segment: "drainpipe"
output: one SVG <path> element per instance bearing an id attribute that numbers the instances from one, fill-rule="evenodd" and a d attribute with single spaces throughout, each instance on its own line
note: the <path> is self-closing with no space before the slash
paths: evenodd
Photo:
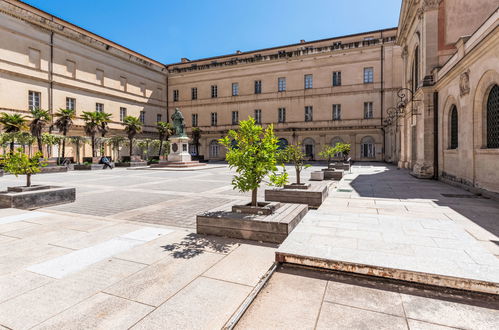
<path id="1" fill-rule="evenodd" d="M 54 41 L 54 33 L 55 32 L 51 31 L 50 38 L 50 56 L 48 72 L 49 86 L 49 111 L 52 115 L 53 113 L 53 63 L 54 51 L 53 47 Z M 53 122 L 53 117 L 52 120 Z"/>
<path id="2" fill-rule="evenodd" d="M 383 142 L 382 153 L 382 157 L 383 161 L 385 161 L 386 149 L 386 134 L 385 130 L 383 126 L 383 120 L 384 98 L 384 46 L 383 33 L 381 30 L 381 38 L 380 59 L 380 69 L 381 71 L 380 76 L 381 82 L 380 89 L 381 87 L 380 94 L 380 107 L 381 118 L 380 120 L 382 133 Z"/>
<path id="3" fill-rule="evenodd" d="M 169 94 L 169 75 L 168 68 L 169 67 L 165 66 L 166 70 L 166 118 L 167 116 L 166 121 L 167 122 L 169 123 L 170 120 L 169 115 L 169 106 L 168 102 Z"/>
<path id="4" fill-rule="evenodd" d="M 438 152 L 439 152 L 438 148 L 439 144 L 438 117 L 438 92 L 434 92 L 433 95 L 433 99 L 434 121 L 434 172 L 433 179 L 438 180 L 439 176 L 438 172 L 439 164 L 439 156 Z"/>

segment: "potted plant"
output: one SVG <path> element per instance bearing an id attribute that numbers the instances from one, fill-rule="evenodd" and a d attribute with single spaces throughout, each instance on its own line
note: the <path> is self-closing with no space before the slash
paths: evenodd
<path id="1" fill-rule="evenodd" d="M 283 186 L 287 181 L 287 174 L 284 170 L 281 174 L 277 172 L 278 159 L 277 154 L 278 146 L 278 138 L 274 135 L 273 126 L 269 125 L 265 130 L 255 122 L 251 116 L 247 121 L 241 121 L 239 130 L 230 130 L 227 136 L 218 141 L 227 148 L 226 159 L 230 168 L 235 168 L 237 173 L 232 182 L 233 186 L 243 192 L 252 191 L 251 206 L 257 207 L 257 192 L 263 180 L 267 177 L 269 178 L 269 183 L 276 186 Z"/>

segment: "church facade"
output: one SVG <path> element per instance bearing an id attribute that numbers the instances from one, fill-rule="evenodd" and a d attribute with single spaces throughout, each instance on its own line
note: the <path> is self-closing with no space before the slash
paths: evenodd
<path id="1" fill-rule="evenodd" d="M 408 169 L 415 177 L 439 179 L 483 192 L 499 192 L 499 37 L 497 0 L 402 0 L 399 27 L 313 41 L 301 41 L 295 44 L 195 60 L 183 59 L 178 63 L 163 64 L 17 0 L 0 0 L 0 111 L 27 114 L 32 107 L 44 108 L 54 113 L 60 108 L 74 108 L 79 117 L 83 111 L 103 111 L 112 114 L 111 135 L 124 135 L 122 121 L 125 115 L 137 116 L 144 122 L 144 136 L 156 137 L 156 121 L 167 121 L 177 106 L 183 112 L 188 136 L 195 126 L 201 130 L 199 150 L 189 150 L 211 160 L 224 160 L 224 150 L 216 141 L 250 115 L 263 125 L 273 124 L 281 144 L 301 144 L 309 159 L 318 160 L 324 146 L 342 142 L 352 144 L 351 158 L 357 161 L 386 161 Z M 82 120 L 78 119 L 70 135 L 84 135 Z M 90 155 L 88 146 L 81 153 L 82 157 Z"/>

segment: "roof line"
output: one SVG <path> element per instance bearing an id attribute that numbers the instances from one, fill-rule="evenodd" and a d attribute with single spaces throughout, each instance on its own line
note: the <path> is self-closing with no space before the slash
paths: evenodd
<path id="1" fill-rule="evenodd" d="M 179 62 L 168 64 L 167 63 L 167 67 L 176 65 L 185 64 L 203 61 L 217 59 L 232 56 L 249 54 L 259 52 L 276 49 L 287 47 L 310 44 L 314 43 L 340 39 L 350 37 L 373 33 L 378 33 L 398 29 L 398 27 L 393 27 L 389 28 L 375 30 L 339 36 L 321 39 L 309 41 L 302 43 L 296 43 L 278 46 L 271 47 L 248 51 L 237 53 L 228 54 L 209 57 L 194 60 L 190 60 L 187 62 Z"/>

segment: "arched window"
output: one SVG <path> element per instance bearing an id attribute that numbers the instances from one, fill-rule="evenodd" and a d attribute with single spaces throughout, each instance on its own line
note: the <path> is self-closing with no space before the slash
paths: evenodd
<path id="1" fill-rule="evenodd" d="M 458 115 L 457 108 L 454 104 L 451 108 L 450 113 L 450 131 L 450 143 L 449 148 L 452 149 L 456 149 L 458 146 Z"/>
<path id="2" fill-rule="evenodd" d="M 312 159 L 314 159 L 315 147 L 315 142 L 314 140 L 310 138 L 307 138 L 303 140 L 304 151 L 306 156 Z"/>
<path id="3" fill-rule="evenodd" d="M 487 148 L 499 148 L 499 87 L 496 83 L 492 88 L 489 94 L 487 102 L 487 120 L 486 124 L 487 128 Z"/>
<path id="4" fill-rule="evenodd" d="M 210 148 L 209 146 L 210 154 L 210 158 L 218 158 L 219 156 L 219 144 L 217 140 L 212 140 L 210 143 Z"/>
<path id="5" fill-rule="evenodd" d="M 361 139 L 361 157 L 366 158 L 375 158 L 375 143 L 374 139 L 370 136 L 367 136 Z"/>
<path id="6" fill-rule="evenodd" d="M 288 145 L 289 144 L 287 140 L 284 138 L 279 138 L 278 143 L 278 150 L 280 150 L 285 149 Z"/>
<path id="7" fill-rule="evenodd" d="M 413 92 L 417 90 L 418 89 L 419 75 L 419 48 L 417 45 L 414 51 L 413 65 L 412 68 L 412 90 Z"/>

